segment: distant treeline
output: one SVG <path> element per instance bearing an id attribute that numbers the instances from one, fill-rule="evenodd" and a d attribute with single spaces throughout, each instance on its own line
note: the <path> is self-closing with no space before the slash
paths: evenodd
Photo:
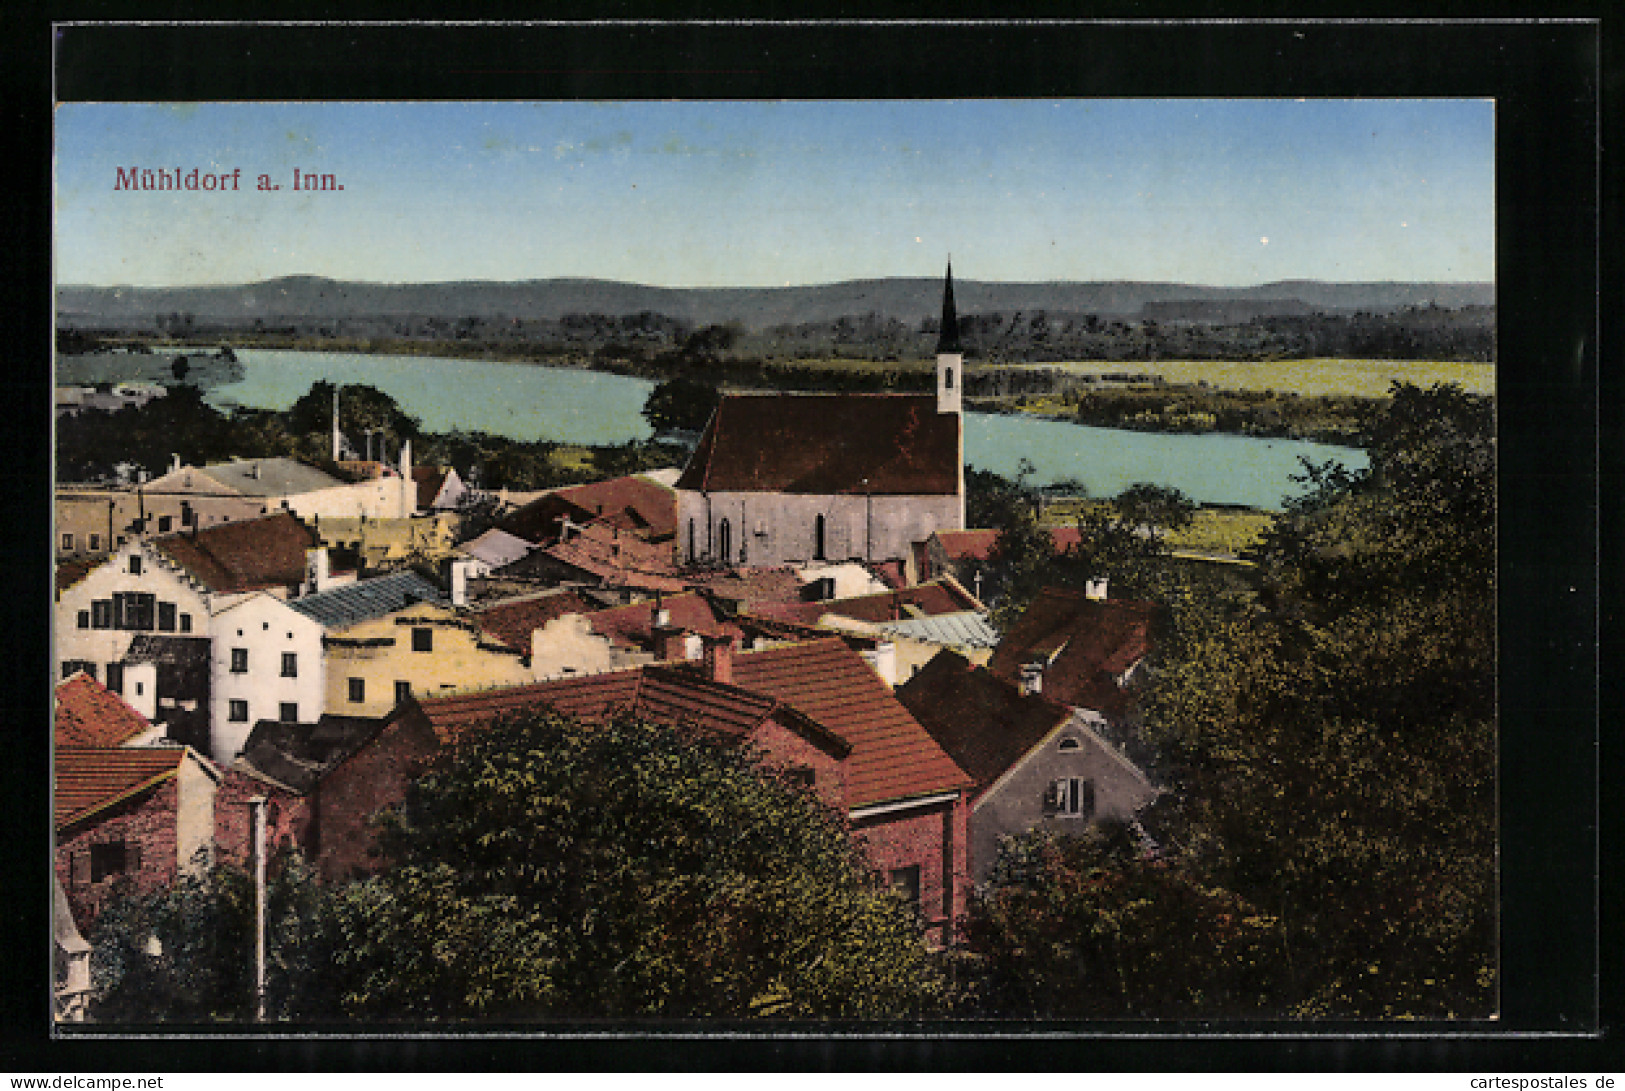
<path id="1" fill-rule="evenodd" d="M 689 360 L 786 362 L 810 357 L 905 363 L 930 359 L 939 327 L 934 317 L 913 324 L 874 312 L 748 331 L 740 324 L 699 326 L 657 311 L 630 314 L 570 313 L 556 319 L 469 315 L 459 317 L 399 315 L 214 319 L 178 312 L 154 315 L 150 321 L 103 329 L 70 314 L 61 316 L 65 332 L 85 342 L 136 338 L 310 348 L 313 342 L 428 344 L 459 347 L 460 352 L 551 359 L 562 357 L 593 366 L 617 362 L 645 374 L 670 374 Z M 960 315 L 961 335 L 969 361 L 992 363 L 1052 362 L 1068 360 L 1149 361 L 1169 359 L 1264 360 L 1329 356 L 1493 362 L 1495 350 L 1494 306 L 1414 306 L 1388 312 L 1328 313 L 1281 305 L 1275 311 L 1235 320 L 1232 308 L 1161 305 L 1131 317 L 1046 311 L 985 312 Z"/>

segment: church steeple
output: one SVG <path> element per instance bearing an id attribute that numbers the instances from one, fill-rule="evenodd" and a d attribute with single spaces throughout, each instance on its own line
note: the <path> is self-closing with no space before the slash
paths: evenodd
<path id="1" fill-rule="evenodd" d="M 959 337 L 959 330 L 953 293 L 952 270 L 950 257 L 945 278 L 940 332 L 936 351 L 939 355 L 948 353 L 957 354 L 962 352 Z"/>

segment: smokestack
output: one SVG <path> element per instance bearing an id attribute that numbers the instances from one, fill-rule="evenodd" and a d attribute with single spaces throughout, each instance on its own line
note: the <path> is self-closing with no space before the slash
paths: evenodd
<path id="1" fill-rule="evenodd" d="M 733 637 L 726 635 L 702 636 L 703 644 L 703 659 L 705 676 L 712 681 L 729 685 L 733 684 L 734 648 Z"/>
<path id="2" fill-rule="evenodd" d="M 452 560 L 450 568 L 450 588 L 451 602 L 454 607 L 463 607 L 468 604 L 467 583 L 469 570 L 471 562 L 464 559 Z"/>
<path id="3" fill-rule="evenodd" d="M 339 390 L 335 385 L 333 395 L 332 431 L 331 443 L 332 447 L 332 461 L 336 462 L 340 460 L 341 452 L 341 437 L 339 425 Z"/>
<path id="4" fill-rule="evenodd" d="M 651 632 L 656 660 L 663 662 L 687 658 L 685 632 L 681 627 L 672 624 L 670 611 L 666 609 L 657 609 L 653 615 Z"/>
<path id="5" fill-rule="evenodd" d="M 331 572 L 330 557 L 326 547 L 322 546 L 310 551 L 308 558 L 308 593 L 320 593 L 327 590 L 331 585 Z"/>
<path id="6" fill-rule="evenodd" d="M 170 468 L 171 473 L 179 472 L 182 466 L 181 456 L 177 453 L 172 453 L 172 460 Z"/>

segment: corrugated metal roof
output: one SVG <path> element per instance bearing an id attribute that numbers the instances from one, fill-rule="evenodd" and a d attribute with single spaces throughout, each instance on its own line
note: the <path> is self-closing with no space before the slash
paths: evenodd
<path id="1" fill-rule="evenodd" d="M 411 570 L 402 570 L 289 601 L 290 606 L 328 628 L 339 628 L 387 615 L 420 603 L 444 604 L 449 602 L 437 586 Z"/>
<path id="2" fill-rule="evenodd" d="M 880 623 L 879 628 L 884 632 L 939 645 L 958 647 L 991 648 L 997 645 L 1000 635 L 991 625 L 985 613 L 967 611 L 895 622 Z"/>

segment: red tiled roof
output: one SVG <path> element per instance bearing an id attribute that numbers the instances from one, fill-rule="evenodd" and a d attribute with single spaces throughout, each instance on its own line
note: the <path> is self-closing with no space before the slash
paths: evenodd
<path id="1" fill-rule="evenodd" d="M 956 584 L 944 579 L 917 586 L 844 599 L 788 604 L 763 604 L 752 610 L 755 615 L 770 619 L 812 625 L 827 613 L 866 622 L 880 623 L 920 616 L 934 616 L 978 609 L 979 603 Z"/>
<path id="2" fill-rule="evenodd" d="M 599 522 L 610 527 L 632 532 L 650 541 L 669 539 L 675 535 L 677 515 L 676 493 L 672 490 L 639 474 L 558 489 L 525 505 L 503 520 L 502 527 L 508 531 L 533 542 L 549 541 L 559 536 L 561 517 L 567 515 L 576 523 Z"/>
<path id="3" fill-rule="evenodd" d="M 304 581 L 307 552 L 319 544 L 313 531 L 286 511 L 259 518 L 161 537 L 153 541 L 151 545 L 189 573 L 194 579 L 216 593 L 233 593 L 278 586 L 292 586 Z"/>
<path id="4" fill-rule="evenodd" d="M 984 791 L 1062 722 L 1068 719 L 1072 711 L 1062 704 L 1042 695 L 1024 696 L 1015 688 L 949 650 L 939 653 L 897 692 L 898 698 L 955 762 L 975 779 L 977 793 Z"/>
<path id="5" fill-rule="evenodd" d="M 1013 685 L 1019 684 L 1022 665 L 1035 661 L 1047 661 L 1041 684 L 1044 695 L 1069 705 L 1106 712 L 1119 712 L 1125 699 L 1115 679 L 1141 659 L 1150 648 L 1150 630 L 1156 607 L 1150 603 L 1116 599 L 1089 599 L 1083 591 L 1052 587 L 1044 589 L 1000 642 L 987 667 L 996 676 Z"/>
<path id="6" fill-rule="evenodd" d="M 686 575 L 684 579 L 689 586 L 723 601 L 736 604 L 741 608 L 750 609 L 758 604 L 772 602 L 798 602 L 802 583 L 790 568 L 774 568 L 739 568 Z"/>
<path id="7" fill-rule="evenodd" d="M 106 807 L 149 791 L 174 775 L 186 753 L 184 747 L 59 749 L 55 753 L 54 815 L 56 827 L 60 830 Z"/>
<path id="8" fill-rule="evenodd" d="M 986 560 L 990 555 L 1000 531 L 988 529 L 970 529 L 966 530 L 941 530 L 933 532 L 949 561 L 976 560 Z M 1050 533 L 1055 548 L 1059 553 L 1074 548 L 1081 542 L 1081 533 L 1076 526 L 1051 528 Z"/>
<path id="9" fill-rule="evenodd" d="M 871 562 L 867 566 L 873 575 L 888 587 L 895 589 L 900 589 L 908 586 L 904 563 L 900 560 L 887 560 L 889 561 Z"/>
<path id="10" fill-rule="evenodd" d="M 83 672 L 79 672 L 56 686 L 55 742 L 58 747 L 93 748 L 115 748 L 151 727 L 150 722 L 120 697 Z"/>
<path id="11" fill-rule="evenodd" d="M 596 579 L 606 586 L 677 592 L 684 590 L 684 583 L 676 578 L 669 545 L 652 544 L 629 534 L 619 534 L 607 527 L 591 526 L 563 541 L 537 551 L 499 571 L 506 574 L 520 574 L 545 564 L 548 559 Z"/>
<path id="12" fill-rule="evenodd" d="M 670 614 L 670 625 L 691 632 L 714 636 L 738 633 L 737 628 L 721 621 L 708 601 L 700 595 L 691 593 L 664 597 L 658 606 L 650 601 L 596 611 L 588 615 L 588 620 L 594 631 L 621 646 L 647 648 L 653 641 L 654 619 L 657 609 L 664 609 Z"/>
<path id="13" fill-rule="evenodd" d="M 850 743 L 853 751 L 847 762 L 847 805 L 857 808 L 968 787 L 971 782 L 855 651 L 838 638 L 831 638 L 736 655 L 732 666 L 735 686 L 779 699 Z"/>
<path id="14" fill-rule="evenodd" d="M 447 475 L 444 470 L 431 466 L 414 466 L 411 470 L 411 475 L 416 486 L 416 505 L 419 510 L 429 509 L 434 502 L 445 482 Z"/>
<path id="15" fill-rule="evenodd" d="M 676 488 L 703 491 L 760 491 L 808 494 L 953 495 L 960 486 L 960 416 L 938 413 L 934 395 L 832 394 L 736 394 L 723 396 Z"/>
<path id="16" fill-rule="evenodd" d="M 570 614 L 586 614 L 594 608 L 570 589 L 559 593 L 498 602 L 482 609 L 473 619 L 481 632 L 497 642 L 526 654 L 530 653 L 532 632 L 555 619 Z"/>
<path id="17" fill-rule="evenodd" d="M 452 740 L 503 715 L 544 707 L 587 723 L 600 723 L 624 711 L 659 724 L 687 724 L 723 738 L 742 739 L 769 716 L 778 716 L 812 734 L 842 758 L 851 748 L 844 739 L 771 697 L 712 681 L 692 672 L 655 667 L 643 667 L 620 671 L 422 700 L 418 706 L 442 741 Z"/>

